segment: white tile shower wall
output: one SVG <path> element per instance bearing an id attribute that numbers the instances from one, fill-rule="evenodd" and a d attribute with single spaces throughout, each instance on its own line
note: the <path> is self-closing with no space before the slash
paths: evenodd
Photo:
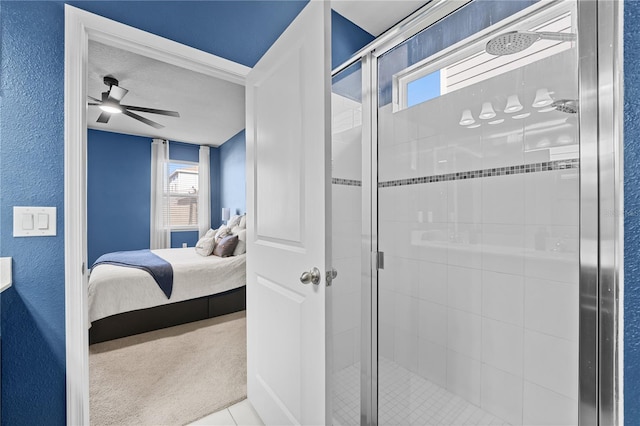
<path id="1" fill-rule="evenodd" d="M 358 361 L 356 357 L 359 352 L 360 338 L 358 333 L 360 328 L 361 274 L 360 268 L 361 234 L 361 218 L 360 207 L 361 187 L 335 184 L 332 186 L 333 212 L 332 240 L 333 252 L 333 266 L 338 272 L 338 276 L 331 286 L 332 302 L 332 313 L 334 344 L 334 371 L 344 368 Z M 355 198 L 358 202 L 352 202 Z"/>
<path id="2" fill-rule="evenodd" d="M 577 422 L 578 256 L 578 169 L 567 169 L 378 188 L 379 246 L 385 253 L 386 268 L 379 273 L 379 354 L 384 356 L 512 424 L 571 424 Z M 523 164 L 533 158 L 550 161 L 550 153 L 535 157 L 526 145 L 548 138 L 555 141 L 576 129 L 561 113 L 551 112 L 546 117 L 561 124 L 545 129 L 526 120 L 514 120 L 498 130 L 469 131 L 445 118 L 438 125 L 426 126 L 427 117 L 440 116 L 438 111 L 449 109 L 464 96 L 460 91 L 394 114 L 388 105 L 379 110 L 379 182 Z M 521 94 L 521 101 L 531 103 L 530 94 Z"/>
<path id="3" fill-rule="evenodd" d="M 418 366 L 418 374 L 430 381 L 442 387 L 447 387 L 447 352 L 446 343 L 441 345 L 430 341 L 426 339 L 420 338 L 419 341 Z"/>
<path id="4" fill-rule="evenodd" d="M 578 414 L 578 404 L 572 399 L 541 386 L 527 381 L 524 382 L 523 405 L 523 424 L 528 425 L 550 425 L 559 426 L 564 425 L 568 426 L 577 424 Z"/>
<path id="5" fill-rule="evenodd" d="M 484 364 L 482 368 L 481 387 L 481 405 L 482 407 L 513 425 L 522 424 L 523 412 L 523 387 L 521 377 L 506 372 L 498 368 L 493 368 Z"/>

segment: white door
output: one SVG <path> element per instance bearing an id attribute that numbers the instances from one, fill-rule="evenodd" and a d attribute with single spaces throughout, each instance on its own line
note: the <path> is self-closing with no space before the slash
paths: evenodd
<path id="1" fill-rule="evenodd" d="M 327 412 L 325 293 L 326 287 L 325 274 L 330 256 L 329 250 L 330 188 L 330 36 L 330 2 L 312 0 L 252 70 L 247 79 L 247 209 L 248 213 L 247 264 L 247 308 L 248 398 L 267 425 L 306 424 L 326 424 Z M 302 284 L 300 275 L 315 268 L 321 273 L 319 283 Z"/>

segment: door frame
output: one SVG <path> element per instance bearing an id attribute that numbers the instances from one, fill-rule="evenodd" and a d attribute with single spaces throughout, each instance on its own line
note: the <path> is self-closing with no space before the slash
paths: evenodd
<path id="1" fill-rule="evenodd" d="M 65 4 L 65 91 L 64 108 L 65 112 L 64 131 L 64 223 L 65 249 L 65 333 L 66 355 L 66 399 L 67 425 L 89 424 L 88 310 L 86 285 L 87 279 L 87 205 L 86 201 L 87 119 L 86 114 L 88 51 L 88 41 L 92 40 L 217 78 L 243 85 L 250 68 L 237 63 L 85 11 Z"/>

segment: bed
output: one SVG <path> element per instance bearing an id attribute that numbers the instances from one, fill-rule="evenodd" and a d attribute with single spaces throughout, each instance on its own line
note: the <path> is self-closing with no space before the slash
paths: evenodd
<path id="1" fill-rule="evenodd" d="M 170 263 L 173 269 L 173 288 L 170 299 L 166 296 L 150 274 L 140 269 L 107 264 L 96 265 L 91 271 L 88 289 L 88 319 L 90 323 L 89 334 L 90 344 L 225 314 L 245 309 L 246 254 L 221 258 L 215 255 L 201 256 L 192 248 L 181 248 L 152 250 L 152 252 Z"/>

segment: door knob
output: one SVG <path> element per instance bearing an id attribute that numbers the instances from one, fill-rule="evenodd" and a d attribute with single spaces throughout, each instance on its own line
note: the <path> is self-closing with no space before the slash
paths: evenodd
<path id="1" fill-rule="evenodd" d="M 300 277 L 300 281 L 304 284 L 314 283 L 312 284 L 317 285 L 318 285 L 320 281 L 321 277 L 321 274 L 318 268 L 314 267 L 311 271 L 302 273 Z"/>

